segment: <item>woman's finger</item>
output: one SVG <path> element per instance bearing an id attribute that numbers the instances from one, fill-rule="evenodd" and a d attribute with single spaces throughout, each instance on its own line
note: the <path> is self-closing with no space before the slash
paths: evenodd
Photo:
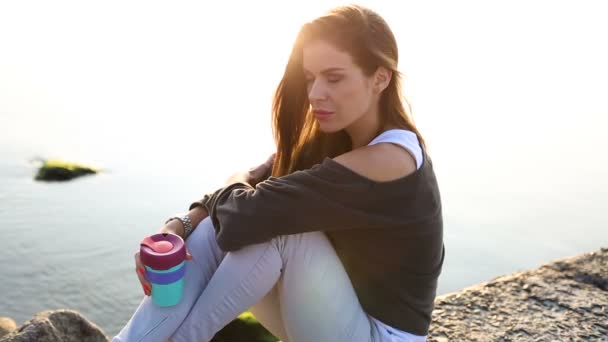
<path id="1" fill-rule="evenodd" d="M 150 295 L 151 287 L 150 283 L 145 279 L 145 270 L 141 268 L 140 267 L 137 271 L 138 278 L 142 287 L 142 289 L 145 295 Z"/>
<path id="2" fill-rule="evenodd" d="M 271 154 L 271 155 L 266 162 L 267 164 L 271 165 L 273 164 L 275 159 L 276 153 L 275 153 Z"/>
<path id="3" fill-rule="evenodd" d="M 145 268 L 139 257 L 139 252 L 135 253 L 136 273 L 141 285 L 144 292 L 144 294 L 149 295 L 151 290 L 151 285 L 145 276 Z"/>

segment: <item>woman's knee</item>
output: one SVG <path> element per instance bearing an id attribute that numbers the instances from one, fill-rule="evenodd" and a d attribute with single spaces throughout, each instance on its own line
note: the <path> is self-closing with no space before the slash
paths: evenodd
<path id="1" fill-rule="evenodd" d="M 321 243 L 321 244 L 330 243 L 326 235 L 323 231 L 313 231 L 311 232 L 300 233 L 298 234 L 284 235 L 277 237 L 280 243 L 284 244 L 297 245 L 311 245 L 309 244 L 315 245 Z"/>
<path id="2" fill-rule="evenodd" d="M 192 232 L 185 241 L 188 251 L 193 255 L 193 259 L 196 261 L 197 257 L 202 258 L 206 257 L 210 251 L 213 254 L 215 258 L 223 258 L 224 253 L 217 244 L 214 227 L 210 218 L 207 217 L 201 221 Z"/>
<path id="3" fill-rule="evenodd" d="M 210 233 L 214 231 L 211 219 L 208 217 L 206 217 L 195 227 L 185 241 L 187 246 L 199 242 L 204 239 L 208 239 L 211 235 Z"/>
<path id="4" fill-rule="evenodd" d="M 274 238 L 273 241 L 276 245 L 284 260 L 285 261 L 296 254 L 309 253 L 314 253 L 315 251 L 326 250 L 331 250 L 333 253 L 333 247 L 325 233 L 321 231 L 313 231 L 304 233 L 278 236 Z"/>

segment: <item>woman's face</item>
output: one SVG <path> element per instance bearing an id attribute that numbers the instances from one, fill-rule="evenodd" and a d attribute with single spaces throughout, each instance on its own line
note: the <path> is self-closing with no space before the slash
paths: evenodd
<path id="1" fill-rule="evenodd" d="M 374 114 L 373 107 L 377 101 L 372 90 L 373 77 L 365 75 L 360 67 L 355 64 L 350 54 L 340 50 L 330 43 L 322 40 L 315 40 L 303 46 L 303 68 L 307 83 L 307 90 L 312 113 L 319 123 L 319 128 L 325 132 L 334 132 L 344 129 L 363 117 Z"/>

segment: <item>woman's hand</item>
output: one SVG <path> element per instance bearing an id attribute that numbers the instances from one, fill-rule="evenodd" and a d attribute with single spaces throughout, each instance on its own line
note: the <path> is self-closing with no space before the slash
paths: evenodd
<path id="1" fill-rule="evenodd" d="M 265 180 L 271 176 L 275 158 L 276 153 L 273 153 L 265 162 L 257 166 L 252 168 L 248 171 L 252 182 L 251 185 L 255 187 L 261 181 Z"/>
<path id="2" fill-rule="evenodd" d="M 245 182 L 255 187 L 257 184 L 271 176 L 275 157 L 276 153 L 273 153 L 265 162 L 257 166 L 253 167 L 246 172 L 238 172 L 234 174 L 227 180 L 227 184 L 230 184 L 238 182 Z"/>
<path id="3" fill-rule="evenodd" d="M 148 296 L 151 294 L 151 286 L 150 282 L 146 279 L 146 271 L 144 265 L 141 260 L 139 250 L 134 254 L 135 260 L 135 265 L 136 273 L 141 285 L 145 295 Z M 171 223 L 177 221 L 181 224 L 178 220 L 172 220 L 166 225 L 161 228 L 161 233 L 172 233 L 178 235 L 180 235 L 173 232 L 175 228 L 174 226 L 169 226 Z M 193 260 L 192 256 L 186 247 L 186 260 Z"/>

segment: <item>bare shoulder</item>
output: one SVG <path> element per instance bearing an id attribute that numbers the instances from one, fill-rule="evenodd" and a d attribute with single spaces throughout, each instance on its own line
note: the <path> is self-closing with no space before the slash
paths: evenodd
<path id="1" fill-rule="evenodd" d="M 406 176 L 415 172 L 417 167 L 415 158 L 407 150 L 400 146 L 390 143 L 381 143 L 373 145 L 361 147 L 338 156 L 332 159 L 350 169 L 356 173 L 361 175 L 374 181 L 383 182 L 395 180 Z"/>

